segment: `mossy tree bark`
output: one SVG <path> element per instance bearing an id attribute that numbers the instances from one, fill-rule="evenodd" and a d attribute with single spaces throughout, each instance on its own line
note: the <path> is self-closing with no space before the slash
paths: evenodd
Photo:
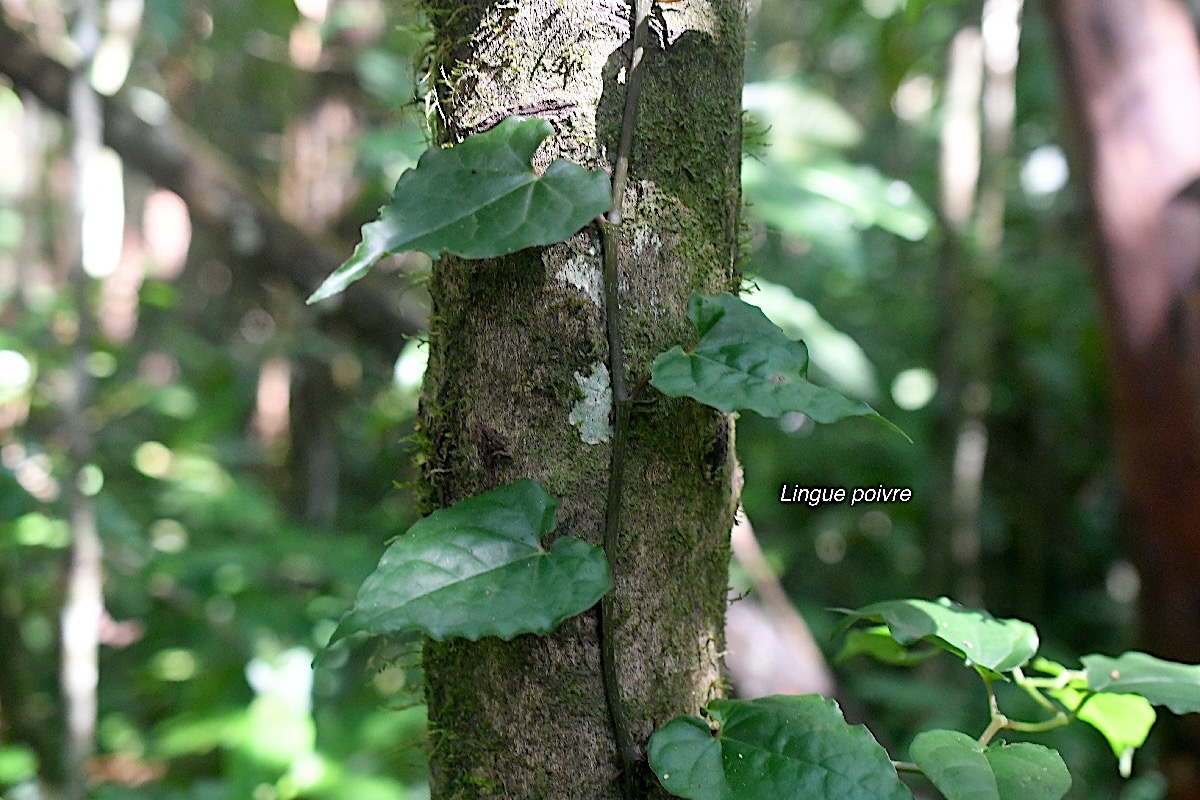
<path id="1" fill-rule="evenodd" d="M 488 261 L 440 260 L 433 269 L 429 367 L 420 415 L 426 447 L 427 511 L 525 476 L 537 479 L 561 500 L 558 532 L 602 542 L 611 447 L 611 403 L 599 232 L 592 226 L 565 244 Z M 654 9 L 621 238 L 620 279 L 625 383 L 631 387 L 647 376 L 655 355 L 694 336 L 685 312 L 689 292 L 737 290 L 740 126 L 744 22 L 739 0 L 691 0 Z M 689 400 L 668 399 L 648 388 L 633 412 L 626 447 L 620 550 L 615 566 L 616 642 L 620 684 L 633 736 L 643 747 L 653 730 L 677 714 L 692 713 L 719 692 L 729 533 L 735 510 L 731 420 Z M 424 651 L 431 733 L 432 786 L 434 798 L 622 798 L 616 745 L 603 690 L 597 610 L 568 621 L 550 637 L 429 644 Z M 510 114 L 543 117 L 556 129 L 537 157 L 541 167 L 557 156 L 610 170 L 617 148 L 629 58 L 630 6 L 623 0 L 469 0 L 429 9 L 436 28 L 433 63 L 440 139 L 449 143 L 489 128 Z"/>

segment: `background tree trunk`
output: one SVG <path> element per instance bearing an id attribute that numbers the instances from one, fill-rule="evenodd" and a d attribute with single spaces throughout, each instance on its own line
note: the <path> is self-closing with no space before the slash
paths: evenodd
<path id="1" fill-rule="evenodd" d="M 601 542 L 611 443 L 604 432 L 608 378 L 599 238 L 591 227 L 565 244 L 480 263 L 444 258 L 433 267 L 429 366 L 421 410 L 428 494 L 425 511 L 525 476 L 535 478 L 561 499 L 558 532 Z M 736 291 L 744 10 L 735 0 L 715 0 L 661 7 L 654 15 L 622 234 L 621 279 L 626 381 L 631 386 L 647 375 L 654 355 L 693 336 L 686 314 L 688 291 Z M 649 389 L 633 415 L 627 447 L 621 550 L 616 566 L 617 661 L 634 737 L 642 745 L 656 727 L 722 693 L 720 668 L 730 530 L 734 517 L 732 427 L 728 418 L 690 401 L 668 399 Z M 615 742 L 602 687 L 596 611 L 569 620 L 552 637 L 428 644 L 425 655 L 434 797 L 597 798 L 620 797 Z M 557 132 L 538 155 L 539 167 L 559 156 L 608 169 L 617 146 L 629 56 L 630 8 L 620 0 L 535 0 L 519 3 L 471 0 L 430 10 L 437 29 L 432 64 L 440 139 L 451 142 L 491 127 L 510 114 L 543 117 Z M 598 402 L 599 424 L 572 425 L 583 414 L 589 400 Z"/>
<path id="2" fill-rule="evenodd" d="M 1056 27 L 1065 92 L 1073 110 L 1099 232 L 1099 270 L 1129 530 L 1146 590 L 1140 595 L 1144 645 L 1161 658 L 1200 663 L 1200 383 L 1200 205 L 1183 190 L 1200 177 L 1200 52 L 1184 4 L 1171 0 L 1058 0 L 1049 4 Z M 1200 746 L 1196 725 L 1186 737 L 1190 758 L 1166 763 L 1175 798 L 1200 795 L 1196 758 Z"/>

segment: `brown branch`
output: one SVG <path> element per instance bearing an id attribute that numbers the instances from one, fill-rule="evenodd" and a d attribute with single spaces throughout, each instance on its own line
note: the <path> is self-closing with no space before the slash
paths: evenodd
<path id="1" fill-rule="evenodd" d="M 307 297 L 343 260 L 296 226 L 281 218 L 222 154 L 173 117 L 155 124 L 146 121 L 118 99 L 104 98 L 104 141 L 130 166 L 183 198 L 196 222 L 216 235 L 232 257 L 258 277 L 284 279 Z M 367 342 L 392 354 L 398 353 L 407 338 L 425 328 L 424 312 L 388 298 L 388 292 L 368 279 L 352 286 L 336 301 L 320 308 L 331 317 L 339 318 Z M 0 15 L 0 73 L 6 74 L 16 87 L 29 91 L 48 107 L 63 115 L 67 113 L 70 69 L 44 53 Z"/>
<path id="2" fill-rule="evenodd" d="M 761 606 L 744 603 L 733 604 L 728 608 L 727 623 L 728 650 L 725 662 L 740 696 L 748 698 L 781 693 L 818 693 L 831 698 L 837 691 L 835 679 L 806 622 L 795 608 L 767 560 L 745 511 L 739 507 L 735 524 L 731 533 L 731 546 L 734 557 L 746 571 Z M 748 657 L 751 648 L 756 648 L 756 658 Z"/>

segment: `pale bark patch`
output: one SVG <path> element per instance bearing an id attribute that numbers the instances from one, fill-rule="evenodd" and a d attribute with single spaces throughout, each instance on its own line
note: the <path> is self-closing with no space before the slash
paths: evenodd
<path id="1" fill-rule="evenodd" d="M 578 289 L 586 295 L 593 305 L 602 308 L 602 286 L 600 270 L 597 264 L 597 254 L 594 247 L 589 246 L 585 254 L 570 258 L 561 266 L 555 274 L 556 278 Z"/>
<path id="2" fill-rule="evenodd" d="M 611 378 L 607 365 L 601 362 L 594 362 L 590 376 L 585 376 L 579 372 L 573 374 L 583 396 L 573 407 L 568 417 L 570 424 L 579 428 L 582 440 L 588 444 L 598 444 L 609 440 L 611 433 L 610 417 L 612 406 Z"/>

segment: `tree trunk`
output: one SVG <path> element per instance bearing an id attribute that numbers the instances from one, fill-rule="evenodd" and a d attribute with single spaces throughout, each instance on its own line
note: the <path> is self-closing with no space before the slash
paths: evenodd
<path id="1" fill-rule="evenodd" d="M 611 406 L 598 232 L 591 226 L 565 244 L 478 263 L 445 257 L 433 268 L 430 358 L 420 416 L 427 483 L 426 511 L 523 477 L 536 478 L 561 500 L 558 531 L 599 545 L 603 536 L 611 445 L 607 424 Z M 627 386 L 646 378 L 654 355 L 695 336 L 685 313 L 689 291 L 736 291 L 744 11 L 736 0 L 694 1 L 655 9 L 621 233 L 620 282 Z M 730 532 L 734 513 L 732 430 L 730 418 L 687 400 L 673 400 L 647 389 L 633 414 L 627 441 L 620 550 L 615 565 L 616 654 L 620 684 L 634 739 L 643 746 L 654 729 L 680 713 L 692 713 L 723 690 L 720 666 Z M 617 752 L 602 682 L 597 610 L 567 621 L 552 636 L 427 644 L 425 659 L 431 738 L 431 783 L 434 798 L 621 798 Z M 619 136 L 629 58 L 630 8 L 620 0 L 469 0 L 430 11 L 436 28 L 432 64 L 439 138 L 448 143 L 490 128 L 508 115 L 541 116 L 556 129 L 536 159 L 540 167 L 559 156 L 611 170 Z"/>
<path id="2" fill-rule="evenodd" d="M 1142 574 L 1141 617 L 1146 648 L 1160 657 L 1200 663 L 1200 383 L 1200 205 L 1183 190 L 1200 177 L 1200 50 L 1184 4 L 1171 0 L 1057 0 L 1048 4 L 1056 26 L 1066 96 L 1072 103 L 1099 233 L 1099 270 L 1129 529 Z M 1200 740 L 1192 733 L 1190 766 L 1172 777 L 1174 797 L 1196 797 L 1200 787 L 1194 760 Z"/>

